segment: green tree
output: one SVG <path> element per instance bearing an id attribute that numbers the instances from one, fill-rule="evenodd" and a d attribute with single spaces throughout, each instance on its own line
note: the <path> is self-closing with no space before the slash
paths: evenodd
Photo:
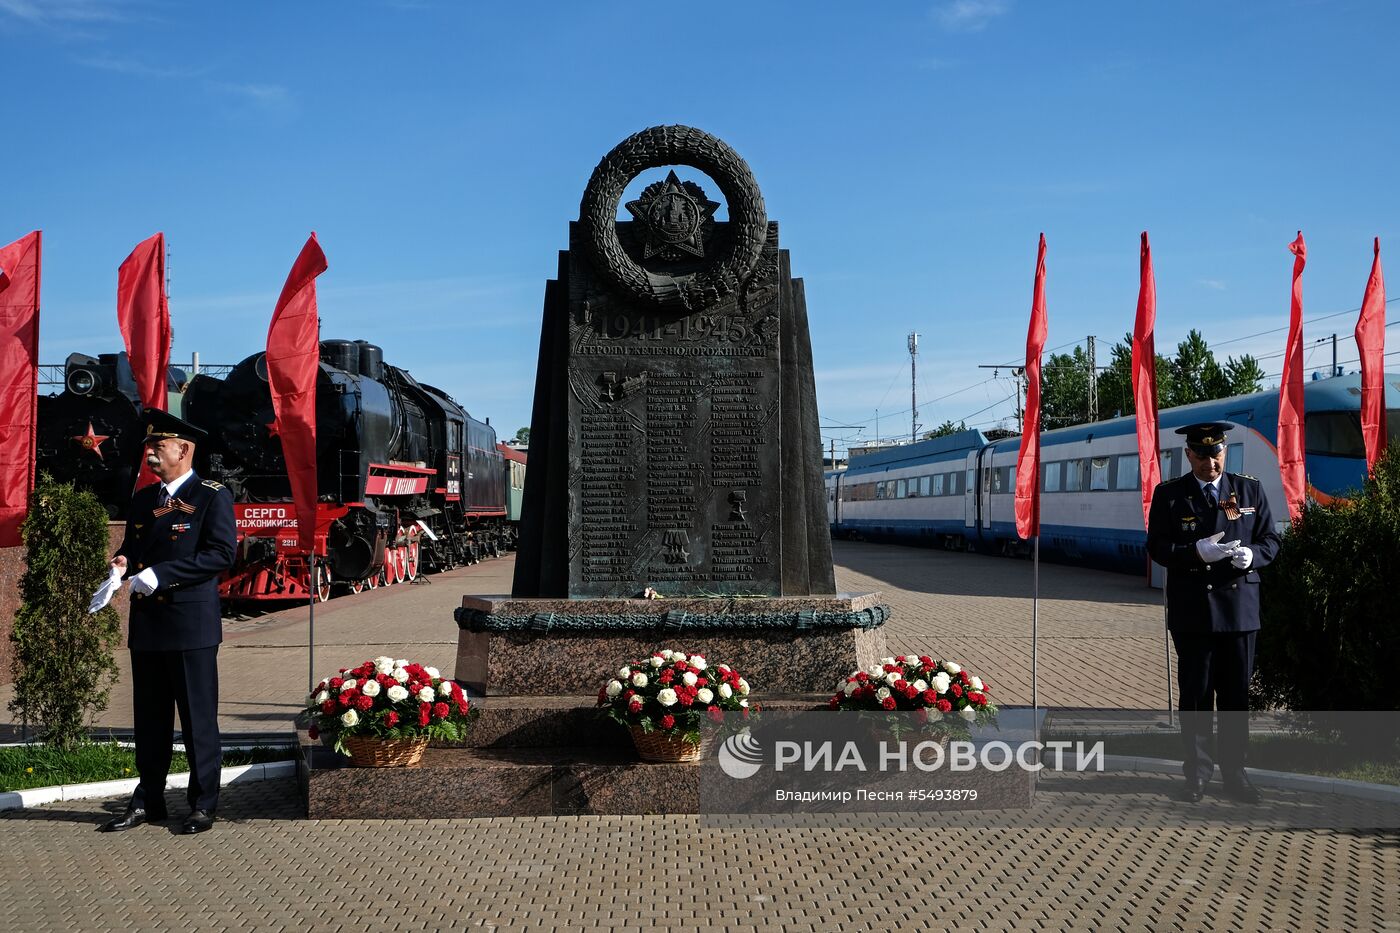
<path id="1" fill-rule="evenodd" d="M 1047 429 L 1082 423 L 1088 420 L 1088 393 L 1089 363 L 1086 351 L 1081 347 L 1075 347 L 1070 354 L 1052 354 L 1045 362 L 1042 368 L 1041 410 L 1042 422 Z"/>
<path id="2" fill-rule="evenodd" d="M 529 446 L 530 427 L 526 426 L 518 429 L 511 443 L 523 446 Z"/>
<path id="3" fill-rule="evenodd" d="M 121 635 L 118 614 L 110 605 L 92 615 L 87 610 L 92 593 L 108 574 L 107 514 L 91 491 L 79 491 L 44 474 L 31 496 L 28 516 L 21 527 L 28 565 L 20 584 L 22 602 L 14 622 L 14 697 L 8 706 L 24 723 L 42 725 L 44 742 L 67 750 L 85 739 L 85 727 L 93 715 L 107 708 L 110 687 L 118 671 L 112 655 Z"/>
<path id="4" fill-rule="evenodd" d="M 968 430 L 964 421 L 959 421 L 956 425 L 950 420 L 946 420 L 942 424 L 931 430 L 926 432 L 922 435 L 922 439 L 926 440 L 949 435 L 962 431 Z"/>
<path id="5" fill-rule="evenodd" d="M 1228 358 L 1224 368 L 1225 377 L 1232 395 L 1250 394 L 1262 390 L 1265 374 L 1258 362 L 1253 356 L 1246 354 L 1237 359 L 1233 357 Z"/>
<path id="6" fill-rule="evenodd" d="M 1108 417 L 1115 415 L 1125 416 L 1134 414 L 1136 410 L 1132 377 L 1132 335 L 1130 331 L 1111 348 L 1109 364 L 1099 375 L 1099 405 L 1101 416 Z M 1171 361 L 1160 354 L 1156 354 L 1156 378 L 1159 408 L 1163 406 L 1163 399 L 1171 398 L 1173 391 L 1173 369 Z"/>

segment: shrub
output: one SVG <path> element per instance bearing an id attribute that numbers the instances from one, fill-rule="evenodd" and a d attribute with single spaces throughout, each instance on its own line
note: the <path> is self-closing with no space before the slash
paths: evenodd
<path id="1" fill-rule="evenodd" d="M 1305 711 L 1363 710 L 1400 711 L 1400 596 L 1395 589 L 1400 578 L 1400 450 L 1392 443 L 1361 491 L 1347 502 L 1333 506 L 1309 505 L 1285 537 L 1276 560 L 1263 572 L 1261 630 L 1258 642 L 1254 702 L 1257 707 L 1282 707 Z"/>
<path id="2" fill-rule="evenodd" d="M 91 717 L 107 708 L 109 689 L 118 672 L 112 653 L 120 638 L 119 616 L 111 605 L 92 615 L 87 611 L 92 594 L 108 575 L 107 512 L 90 491 L 79 491 L 44 474 L 30 498 L 29 512 L 21 528 L 28 566 L 21 581 L 21 605 L 14 622 L 14 696 L 8 707 L 26 724 L 41 725 L 43 742 L 56 747 L 69 749 L 86 739 L 85 727 Z"/>

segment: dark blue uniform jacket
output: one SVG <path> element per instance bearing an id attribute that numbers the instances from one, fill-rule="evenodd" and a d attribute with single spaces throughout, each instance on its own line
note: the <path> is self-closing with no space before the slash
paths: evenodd
<path id="1" fill-rule="evenodd" d="M 1194 475 L 1188 474 L 1156 486 L 1149 515 L 1147 545 L 1152 558 L 1167 568 L 1168 627 L 1173 633 L 1190 634 L 1255 631 L 1259 629 L 1259 570 L 1271 563 L 1278 551 L 1280 539 L 1259 481 L 1241 474 L 1223 473 L 1219 485 L 1219 506 L 1210 508 Z M 1236 569 L 1228 558 L 1207 565 L 1194 548 L 1197 541 L 1223 531 L 1222 544 L 1238 539 L 1254 551 L 1254 560 L 1247 571 Z M 1233 493 L 1240 515 L 1232 521 L 1227 514 L 1226 504 Z"/>
<path id="2" fill-rule="evenodd" d="M 156 505 L 162 485 L 156 482 L 134 493 L 123 543 L 117 553 L 128 559 L 127 579 L 147 568 L 153 569 L 159 583 L 154 594 L 132 595 L 128 644 L 132 651 L 181 651 L 215 646 L 223 640 L 218 587 L 220 574 L 232 566 L 237 546 L 232 494 L 226 487 L 193 475 L 178 488 L 174 507 L 158 515 Z"/>

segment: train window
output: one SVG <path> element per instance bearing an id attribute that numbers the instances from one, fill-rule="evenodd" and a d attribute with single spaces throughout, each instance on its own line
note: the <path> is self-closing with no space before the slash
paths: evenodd
<path id="1" fill-rule="evenodd" d="M 1180 457 L 1179 451 L 1174 450 L 1162 452 L 1161 457 L 1160 475 L 1162 481 L 1166 481 L 1170 479 L 1176 478 L 1175 463 Z"/>
<path id="2" fill-rule="evenodd" d="M 1305 413 L 1305 448 L 1307 453 L 1333 456 L 1365 458 L 1364 438 L 1361 431 L 1359 411 L 1334 411 L 1328 412 Z"/>
<path id="3" fill-rule="evenodd" d="M 1057 461 L 1045 464 L 1043 468 L 1043 491 L 1048 492 L 1057 492 L 1061 490 L 1062 476 L 1062 463 Z"/>
<path id="4" fill-rule="evenodd" d="M 1083 461 L 1077 459 L 1064 461 L 1063 490 L 1069 492 L 1077 492 L 1082 490 L 1082 484 Z"/>
<path id="5" fill-rule="evenodd" d="M 975 481 L 974 470 L 972 469 L 967 469 L 964 475 L 964 483 L 962 487 L 963 492 L 965 493 L 974 486 Z"/>
<path id="6" fill-rule="evenodd" d="M 1111 458 L 1107 457 L 1095 457 L 1090 460 L 1090 470 L 1089 489 L 1093 491 L 1109 490 L 1109 474 Z"/>
<path id="7" fill-rule="evenodd" d="M 925 475 L 919 479 L 920 489 L 920 495 L 926 497 L 932 494 L 932 475 Z"/>
<path id="8" fill-rule="evenodd" d="M 1004 492 L 1004 488 L 1002 480 L 1002 470 L 999 468 L 993 468 L 991 471 L 991 492 L 998 494 Z"/>
<path id="9" fill-rule="evenodd" d="M 875 485 L 875 499 L 882 500 L 886 498 L 886 493 L 887 485 L 886 481 L 878 481 Z"/>
<path id="10" fill-rule="evenodd" d="M 945 474 L 939 474 L 932 477 L 932 494 L 936 496 L 941 496 L 945 494 Z"/>
<path id="11" fill-rule="evenodd" d="M 904 478 L 897 481 L 896 487 L 895 498 L 901 499 L 906 498 L 908 494 L 907 482 Z"/>
<path id="12" fill-rule="evenodd" d="M 1243 471 L 1243 443 L 1227 444 L 1225 469 L 1227 472 L 1240 473 Z"/>
<path id="13" fill-rule="evenodd" d="M 1136 454 L 1125 454 L 1118 457 L 1114 489 L 1119 490 L 1131 490 L 1139 488 L 1140 482 L 1140 457 Z"/>

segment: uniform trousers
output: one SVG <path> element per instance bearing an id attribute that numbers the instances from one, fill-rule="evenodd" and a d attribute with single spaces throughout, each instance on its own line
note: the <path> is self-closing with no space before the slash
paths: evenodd
<path id="1" fill-rule="evenodd" d="M 1248 690 L 1253 669 L 1256 631 L 1216 633 L 1171 633 L 1178 659 L 1178 682 L 1183 750 L 1183 772 L 1188 781 L 1207 784 L 1218 761 L 1223 781 L 1230 783 L 1243 781 L 1248 734 Z M 1211 750 L 1213 708 L 1220 711 L 1215 756 Z"/>
<path id="2" fill-rule="evenodd" d="M 190 774 L 187 796 L 190 807 L 212 813 L 218 805 L 222 756 L 217 716 L 218 698 L 217 646 L 181 651 L 131 651 L 134 701 L 135 756 L 140 783 L 132 798 L 132 805 L 161 815 L 165 810 L 164 791 L 172 756 L 174 712 L 178 711 Z"/>

